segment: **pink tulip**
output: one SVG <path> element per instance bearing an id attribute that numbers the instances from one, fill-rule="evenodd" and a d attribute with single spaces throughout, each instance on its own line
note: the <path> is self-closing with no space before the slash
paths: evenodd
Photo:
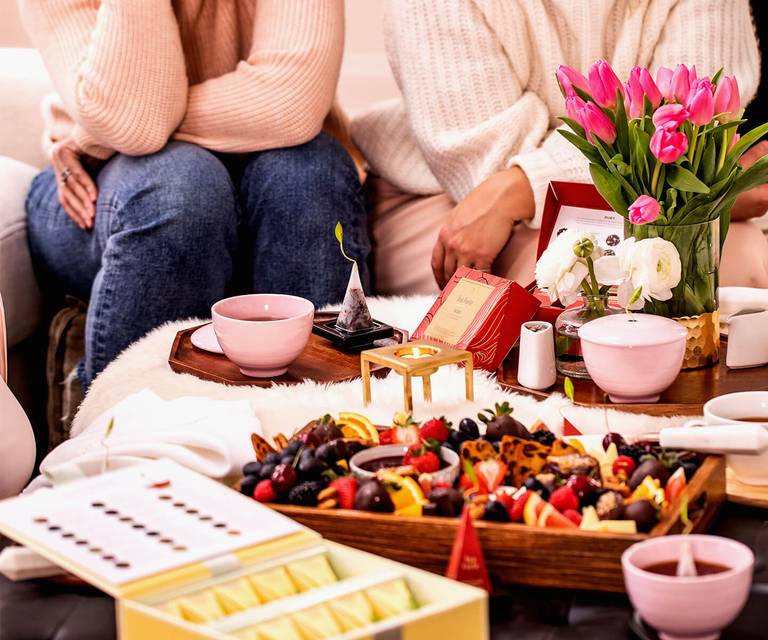
<path id="1" fill-rule="evenodd" d="M 595 103 L 589 102 L 580 110 L 580 123 L 584 128 L 590 142 L 595 143 L 594 136 L 600 139 L 607 144 L 611 144 L 615 141 L 617 133 L 615 126 L 600 108 Z"/>
<path id="2" fill-rule="evenodd" d="M 557 79 L 564 92 L 566 97 L 570 97 L 575 96 L 574 86 L 589 94 L 590 88 L 587 80 L 578 70 L 566 65 L 560 65 L 556 72 Z"/>
<path id="3" fill-rule="evenodd" d="M 613 109 L 616 105 L 616 94 L 618 90 L 623 92 L 622 85 L 618 77 L 607 61 L 603 60 L 599 60 L 590 67 L 588 74 L 589 80 L 590 94 L 599 105 L 606 108 Z"/>
<path id="4" fill-rule="evenodd" d="M 662 100 L 662 96 L 660 91 L 647 69 L 636 66 L 631 71 L 625 87 L 624 99 L 627 110 L 631 118 L 636 118 L 641 117 L 644 111 L 644 98 L 647 96 L 653 108 L 658 107 Z"/>
<path id="5" fill-rule="evenodd" d="M 670 83 L 670 99 L 674 99 L 682 103 L 686 101 L 692 85 L 696 79 L 696 70 L 694 65 L 690 69 L 683 64 L 678 64 L 672 76 Z"/>
<path id="6" fill-rule="evenodd" d="M 649 195 L 641 195 L 628 207 L 629 217 L 629 221 L 633 224 L 641 225 L 655 222 L 658 218 L 661 210 L 660 203 Z"/>
<path id="7" fill-rule="evenodd" d="M 671 90 L 672 84 L 673 71 L 666 67 L 659 67 L 656 76 L 656 83 L 663 97 L 669 101 L 673 101 L 674 97 Z"/>
<path id="8" fill-rule="evenodd" d="M 654 113 L 652 119 L 653 123 L 657 129 L 664 128 L 664 129 L 675 130 L 681 126 L 689 117 L 689 113 L 683 105 L 675 103 L 660 106 Z"/>
<path id="9" fill-rule="evenodd" d="M 692 83 L 687 100 L 686 105 L 690 115 L 689 120 L 694 124 L 699 126 L 710 123 L 714 115 L 714 87 L 709 78 L 698 78 Z"/>
<path id="10" fill-rule="evenodd" d="M 688 145 L 687 137 L 682 133 L 663 128 L 658 128 L 650 139 L 650 148 L 653 155 L 663 163 L 667 164 L 675 162 L 678 158 L 686 152 Z"/>
<path id="11" fill-rule="evenodd" d="M 738 84 L 735 76 L 724 76 L 719 81 L 714 94 L 714 112 L 719 115 L 719 120 L 723 122 L 727 122 L 734 119 L 738 116 L 740 109 L 740 96 Z"/>
<path id="12" fill-rule="evenodd" d="M 566 110 L 569 117 L 570 118 L 581 124 L 581 111 L 586 105 L 585 101 L 577 95 L 573 95 L 566 98 L 565 102 L 566 106 Z"/>

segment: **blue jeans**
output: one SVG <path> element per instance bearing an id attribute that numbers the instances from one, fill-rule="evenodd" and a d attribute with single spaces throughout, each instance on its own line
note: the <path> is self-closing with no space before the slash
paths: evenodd
<path id="1" fill-rule="evenodd" d="M 342 301 L 349 273 L 349 264 L 341 255 L 333 233 L 337 221 L 343 222 L 346 252 L 356 259 L 368 284 L 367 258 L 370 250 L 364 205 L 354 164 L 344 149 L 333 137 L 323 133 L 304 145 L 237 156 L 219 156 L 192 144 L 173 142 L 157 153 L 142 157 L 114 156 L 95 175 L 98 191 L 94 229 L 85 231 L 75 226 L 58 203 L 56 176 L 50 167 L 35 177 L 26 202 L 30 251 L 43 287 L 50 292 L 72 294 L 89 301 L 86 328 L 86 357 L 79 374 L 85 387 L 123 349 L 163 322 L 194 316 L 209 316 L 211 304 L 227 295 L 244 291 L 289 293 L 309 298 L 318 306 Z"/>

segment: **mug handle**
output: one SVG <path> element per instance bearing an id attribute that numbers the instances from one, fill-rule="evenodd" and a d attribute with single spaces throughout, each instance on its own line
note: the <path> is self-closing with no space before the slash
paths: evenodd
<path id="1" fill-rule="evenodd" d="M 705 453 L 733 453 L 751 455 L 756 455 L 768 449 L 768 433 L 765 428 L 758 424 L 745 424 L 727 423 L 706 425 L 702 419 L 695 419 L 685 423 L 682 427 L 662 429 L 660 433 L 660 443 L 662 447 L 687 449 Z"/>

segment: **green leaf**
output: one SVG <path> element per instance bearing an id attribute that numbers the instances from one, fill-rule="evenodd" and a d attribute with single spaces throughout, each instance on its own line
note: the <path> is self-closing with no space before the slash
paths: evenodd
<path id="1" fill-rule="evenodd" d="M 574 402 L 575 394 L 573 382 L 570 377 L 565 377 L 564 384 L 564 390 L 565 394 L 571 402 Z"/>
<path id="2" fill-rule="evenodd" d="M 733 120 L 726 123 L 720 124 L 714 127 L 707 132 L 707 135 L 715 133 L 721 131 L 730 129 L 735 128 L 748 121 L 744 119 L 736 119 L 738 120 Z"/>
<path id="3" fill-rule="evenodd" d="M 639 195 L 632 185 L 620 174 L 617 168 L 612 165 L 608 152 L 610 147 L 604 143 L 599 138 L 595 137 L 595 146 L 598 150 L 605 166 L 608 170 L 619 182 L 630 198 L 634 201 Z"/>
<path id="4" fill-rule="evenodd" d="M 606 169 L 595 163 L 590 163 L 590 172 L 594 185 L 600 193 L 616 212 L 627 218 L 628 213 L 628 206 L 623 194 L 621 185 Z"/>
<path id="5" fill-rule="evenodd" d="M 690 171 L 678 165 L 669 165 L 667 176 L 667 182 L 672 186 L 683 192 L 687 192 L 707 194 L 710 190 L 708 186 L 702 182 Z"/>
<path id="6" fill-rule="evenodd" d="M 114 418 L 111 418 L 109 422 L 106 430 L 104 436 L 105 441 L 111 434 L 114 428 Z"/>
<path id="7" fill-rule="evenodd" d="M 642 294 L 643 287 L 641 286 L 637 288 L 634 291 L 627 304 L 627 307 L 631 307 L 635 302 L 637 302 Z"/>
<path id="8" fill-rule="evenodd" d="M 616 143 L 620 152 L 624 155 L 629 156 L 628 129 L 628 124 L 621 89 L 617 89 L 616 96 L 617 102 L 615 118 L 615 124 L 617 131 Z"/>
<path id="9" fill-rule="evenodd" d="M 764 123 L 742 136 L 729 152 L 728 151 L 726 166 L 727 167 L 729 163 L 735 163 L 741 156 L 744 152 L 761 138 L 768 132 L 768 123 Z"/>
<path id="10" fill-rule="evenodd" d="M 704 149 L 700 166 L 700 173 L 702 182 L 706 184 L 711 184 L 714 179 L 716 171 L 717 153 L 717 146 L 714 137 L 710 137 L 707 141 Z"/>
<path id="11" fill-rule="evenodd" d="M 339 244 L 341 252 L 344 258 L 353 263 L 355 263 L 355 260 L 349 257 L 345 252 L 343 245 L 343 228 L 340 222 L 337 222 L 335 229 L 335 236 Z"/>
<path id="12" fill-rule="evenodd" d="M 721 67 L 713 76 L 711 80 L 711 81 L 713 85 L 717 85 L 724 71 L 724 67 Z"/>
<path id="13" fill-rule="evenodd" d="M 592 162 L 598 163 L 602 161 L 599 153 L 591 143 L 575 134 L 569 131 L 562 129 L 557 129 L 558 132 L 567 140 L 576 147 Z"/>
<path id="14" fill-rule="evenodd" d="M 586 134 L 584 129 L 579 123 L 572 119 L 565 116 L 560 116 L 559 119 L 563 122 L 575 133 L 586 141 Z"/>

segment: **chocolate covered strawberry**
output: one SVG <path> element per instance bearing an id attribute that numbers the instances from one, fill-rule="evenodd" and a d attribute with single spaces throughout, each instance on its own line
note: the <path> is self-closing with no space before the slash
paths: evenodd
<path id="1" fill-rule="evenodd" d="M 496 403 L 493 409 L 487 409 L 482 413 L 478 414 L 478 419 L 486 425 L 485 438 L 492 442 L 499 441 L 505 435 L 513 436 L 525 439 L 530 439 L 530 434 L 523 424 L 514 418 L 511 414 L 513 410 L 507 401 L 501 404 Z"/>

